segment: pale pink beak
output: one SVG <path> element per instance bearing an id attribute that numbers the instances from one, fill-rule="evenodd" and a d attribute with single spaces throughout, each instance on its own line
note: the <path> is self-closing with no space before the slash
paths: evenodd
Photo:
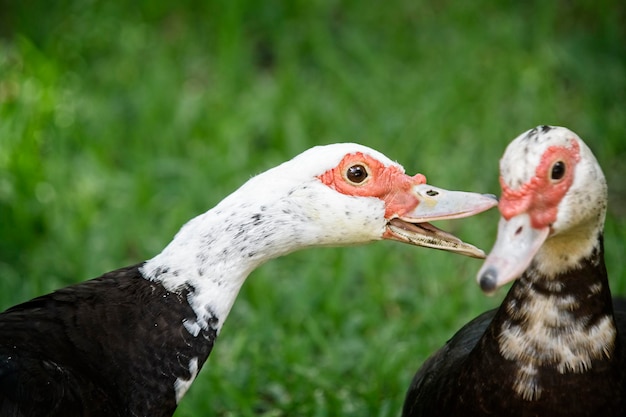
<path id="1" fill-rule="evenodd" d="M 470 244 L 464 242 L 455 236 L 430 224 L 431 221 L 468 217 L 485 211 L 497 205 L 498 201 L 494 195 L 455 191 L 451 191 L 431 186 L 426 184 L 413 185 L 412 192 L 420 202 L 415 209 L 399 217 L 389 219 L 384 237 L 415 245 L 438 249 L 457 253 L 476 258 L 485 258 L 485 252 Z"/>
<path id="2" fill-rule="evenodd" d="M 549 235 L 550 231 L 549 226 L 538 229 L 532 227 L 530 217 L 526 212 L 507 219 L 501 218 L 499 222 L 497 239 L 490 253 L 478 273 L 477 279 L 483 291 L 490 294 L 505 284 L 518 278 L 527 269 L 535 255 Z"/>

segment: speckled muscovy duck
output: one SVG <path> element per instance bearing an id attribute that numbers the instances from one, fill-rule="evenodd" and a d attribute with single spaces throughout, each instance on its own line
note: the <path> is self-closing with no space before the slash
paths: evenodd
<path id="1" fill-rule="evenodd" d="M 456 252 L 476 257 L 485 257 L 482 251 L 429 224 L 431 220 L 469 216 L 497 205 L 495 197 L 470 193 L 450 192 L 427 185 L 424 175 L 407 176 L 402 167 L 375 150 L 355 144 L 336 144 L 312 148 L 291 160 L 253 178 L 209 211 L 189 221 L 162 252 L 148 261 L 107 273 L 98 278 L 65 288 L 13 307 L 0 314 L 0 416 L 120 416 L 171 416 L 203 365 L 244 281 L 251 271 L 269 259 L 311 246 L 359 244 L 382 239 L 389 239 Z"/>
<path id="2" fill-rule="evenodd" d="M 510 416 L 598 416 L 609 417 L 626 415 L 626 312 L 622 308 L 614 311 L 603 254 L 603 228 L 607 203 L 607 188 L 603 172 L 591 151 L 576 134 L 563 127 L 540 126 L 522 134 L 509 145 L 500 162 L 502 194 L 499 204 L 501 215 L 496 243 L 478 274 L 480 287 L 488 293 L 511 281 L 516 280 L 498 309 L 484 313 L 466 325 L 448 341 L 446 345 L 428 359 L 414 377 L 404 403 L 403 416 Z"/>

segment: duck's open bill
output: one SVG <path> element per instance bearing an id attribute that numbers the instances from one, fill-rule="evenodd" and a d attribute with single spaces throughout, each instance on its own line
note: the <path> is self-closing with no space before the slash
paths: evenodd
<path id="1" fill-rule="evenodd" d="M 427 184 L 414 185 L 413 191 L 420 202 L 413 211 L 392 219 L 388 223 L 385 238 L 396 240 L 411 244 L 453 252 L 476 258 L 484 258 L 485 254 L 482 250 L 470 244 L 464 242 L 457 237 L 434 226 L 428 222 L 439 220 L 463 218 L 483 212 L 497 205 L 497 199 L 494 195 L 455 191 L 451 191 L 431 186 Z"/>

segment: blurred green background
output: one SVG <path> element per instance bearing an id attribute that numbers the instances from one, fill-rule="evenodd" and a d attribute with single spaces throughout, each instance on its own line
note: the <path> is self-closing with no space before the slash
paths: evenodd
<path id="1" fill-rule="evenodd" d="M 374 147 L 403 164 L 409 173 L 424 172 L 432 185 L 499 194 L 497 162 L 510 139 L 539 124 L 565 125 L 578 133 L 594 150 L 608 177 L 611 198 L 606 228 L 607 263 L 614 293 L 626 293 L 625 247 L 626 243 L 626 5 L 623 1 L 478 1 L 468 2 L 392 0 L 376 4 L 352 0 L 254 1 L 250 0 L 117 2 L 96 0 L 18 1 L 0 0 L 0 310 L 43 293 L 156 255 L 184 222 L 214 205 L 249 177 L 318 144 L 352 140 Z M 499 304 L 505 290 L 490 298 L 483 295 L 474 280 L 480 261 L 390 242 L 380 242 L 362 247 L 313 249 L 272 261 L 253 273 L 241 293 L 209 360 L 177 412 L 176 416 L 397 416 L 412 375 L 424 359 L 473 316 Z M 439 225 L 488 251 L 494 241 L 498 215 L 495 210 L 476 217 Z"/>

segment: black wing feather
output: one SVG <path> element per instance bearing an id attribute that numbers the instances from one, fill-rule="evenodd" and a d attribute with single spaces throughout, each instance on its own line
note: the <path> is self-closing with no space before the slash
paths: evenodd
<path id="1" fill-rule="evenodd" d="M 104 417 L 146 415 L 155 416 L 171 416 L 177 406 L 174 385 L 177 378 L 189 378 L 189 361 L 196 357 L 200 368 L 210 353 L 216 334 L 214 329 L 203 330 L 195 337 L 182 326 L 185 319 L 195 320 L 195 314 L 187 302 L 187 292 L 170 293 L 159 284 L 144 279 L 139 272 L 139 264 L 106 274 L 98 278 L 65 288 L 11 308 L 0 314 L 0 416 L 100 416 Z"/>
<path id="2" fill-rule="evenodd" d="M 461 365 L 478 342 L 493 319 L 498 309 L 494 309 L 486 312 L 475 318 L 459 330 L 446 344 L 427 359 L 415 375 L 405 398 L 403 410 L 403 416 L 414 416 L 425 415 L 422 410 L 430 410 L 433 404 L 444 404 L 451 399 L 446 397 L 452 392 L 449 385 L 450 381 L 458 381 Z"/>

